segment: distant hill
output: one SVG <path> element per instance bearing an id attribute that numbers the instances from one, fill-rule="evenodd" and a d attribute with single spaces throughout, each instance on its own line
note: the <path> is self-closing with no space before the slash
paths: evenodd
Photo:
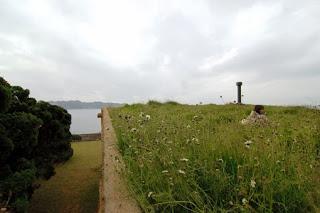
<path id="1" fill-rule="evenodd" d="M 65 109 L 99 109 L 103 107 L 120 107 L 124 105 L 125 104 L 116 103 L 98 102 L 84 102 L 76 100 L 72 100 L 70 101 L 49 101 L 50 104 L 56 105 L 61 107 Z"/>

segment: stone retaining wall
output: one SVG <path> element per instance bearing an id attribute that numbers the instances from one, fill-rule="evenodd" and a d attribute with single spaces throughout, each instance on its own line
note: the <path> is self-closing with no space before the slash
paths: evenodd
<path id="1" fill-rule="evenodd" d="M 132 197 L 128 190 L 127 185 L 122 175 L 123 169 L 125 168 L 123 163 L 122 158 L 117 148 L 117 140 L 109 115 L 107 108 L 103 108 L 98 115 L 99 118 L 101 118 L 101 139 L 103 143 L 103 156 L 102 171 L 102 175 L 100 183 L 99 208 L 98 213 L 140 213 L 141 211 L 136 201 Z"/>
<path id="2" fill-rule="evenodd" d="M 100 140 L 101 138 L 101 134 L 99 133 L 91 133 L 89 134 L 79 134 L 81 137 L 81 141 L 93 141 Z"/>

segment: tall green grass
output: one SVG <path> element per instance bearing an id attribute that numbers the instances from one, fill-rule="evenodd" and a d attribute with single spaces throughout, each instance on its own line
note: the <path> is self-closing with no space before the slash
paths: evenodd
<path id="1" fill-rule="evenodd" d="M 265 107 L 270 123 L 265 126 L 240 125 L 240 121 L 250 113 L 252 106 L 224 105 L 225 106 L 209 105 L 192 106 L 176 104 L 164 104 L 152 102 L 146 105 L 139 104 L 110 109 L 114 127 L 118 138 L 118 144 L 126 165 L 126 175 L 129 185 L 140 205 L 145 212 L 290 212 L 314 212 L 319 211 L 320 203 L 320 166 L 320 111 L 297 107 Z"/>

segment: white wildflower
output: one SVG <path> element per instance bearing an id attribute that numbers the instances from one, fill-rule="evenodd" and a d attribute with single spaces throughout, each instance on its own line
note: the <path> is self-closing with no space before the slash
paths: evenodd
<path id="1" fill-rule="evenodd" d="M 223 163 L 224 162 L 222 158 L 221 158 L 216 161 Z"/>
<path id="2" fill-rule="evenodd" d="M 134 132 L 138 131 L 137 130 L 136 128 L 133 128 L 129 131 Z"/>
<path id="3" fill-rule="evenodd" d="M 186 158 L 181 158 L 180 161 L 188 162 L 190 160 Z"/>
<path id="4" fill-rule="evenodd" d="M 198 142 L 199 140 L 197 138 L 193 137 L 192 140 L 194 142 Z"/>
<path id="5" fill-rule="evenodd" d="M 151 191 L 149 192 L 147 197 L 150 198 L 152 196 L 153 192 Z"/>
<path id="6" fill-rule="evenodd" d="M 250 186 L 253 188 L 255 188 L 256 184 L 256 181 L 255 180 L 251 180 L 250 182 Z"/>
<path id="7" fill-rule="evenodd" d="M 181 174 L 185 174 L 185 171 L 181 170 L 178 170 L 178 173 Z"/>
<path id="8" fill-rule="evenodd" d="M 247 204 L 248 202 L 249 201 L 245 198 L 243 198 L 242 201 L 243 205 Z"/>
<path id="9" fill-rule="evenodd" d="M 170 172 L 167 170 L 163 170 L 162 173 L 164 174 Z"/>
<path id="10" fill-rule="evenodd" d="M 247 141 L 243 144 L 247 145 L 251 145 L 253 142 L 250 140 Z"/>
<path id="11" fill-rule="evenodd" d="M 151 118 L 151 116 L 149 115 L 147 115 L 145 116 L 146 120 L 150 120 Z"/>
<path id="12" fill-rule="evenodd" d="M 142 112 L 140 112 L 139 117 L 143 117 L 144 115 L 144 113 Z"/>
<path id="13" fill-rule="evenodd" d="M 246 148 L 250 148 L 250 146 L 253 142 L 250 140 L 249 140 L 244 143 L 246 147 Z"/>
<path id="14" fill-rule="evenodd" d="M 231 201 L 229 201 L 229 203 L 231 206 L 235 204 Z"/>

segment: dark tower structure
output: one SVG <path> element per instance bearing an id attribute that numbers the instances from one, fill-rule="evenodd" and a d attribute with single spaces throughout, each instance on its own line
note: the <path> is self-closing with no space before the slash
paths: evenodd
<path id="1" fill-rule="evenodd" d="M 236 82 L 237 87 L 238 91 L 238 104 L 241 104 L 241 90 L 242 82 Z"/>

